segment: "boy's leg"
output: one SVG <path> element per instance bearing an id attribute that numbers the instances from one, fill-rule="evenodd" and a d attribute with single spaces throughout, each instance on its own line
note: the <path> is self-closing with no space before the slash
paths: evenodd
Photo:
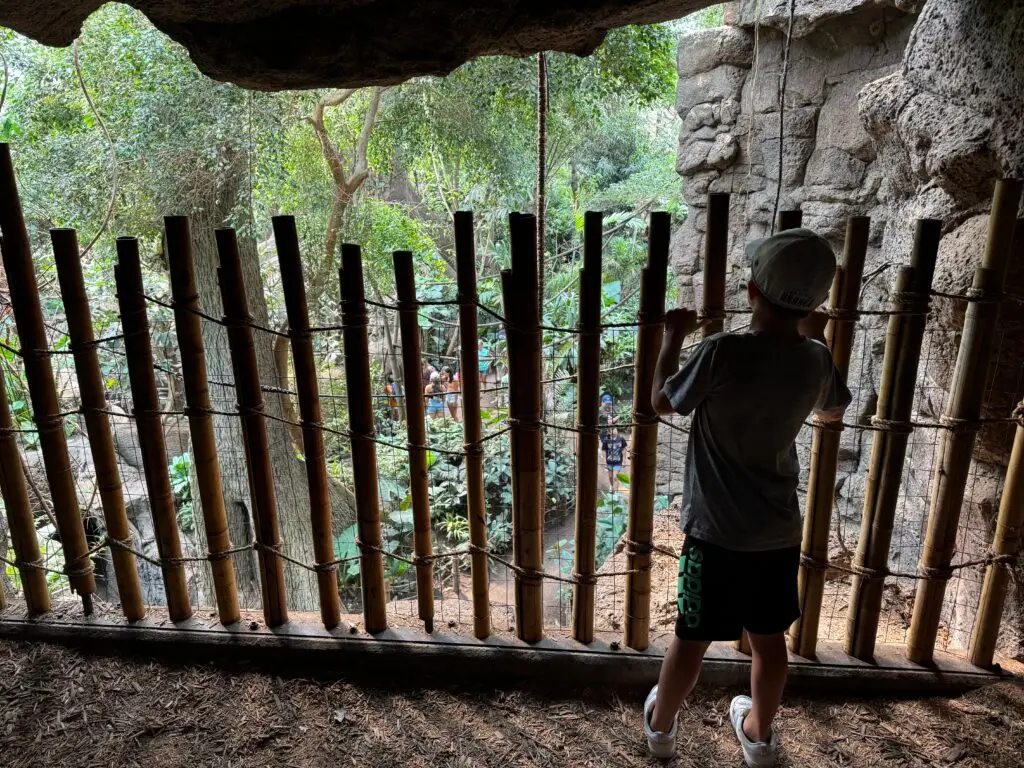
<path id="1" fill-rule="evenodd" d="M 674 637 L 665 655 L 659 677 L 657 696 L 655 707 L 651 720 L 651 726 L 654 731 L 665 733 L 670 731 L 678 710 L 697 682 L 704 655 L 710 643 L 709 641 L 689 641 Z"/>
<path id="2" fill-rule="evenodd" d="M 741 622 L 735 594 L 735 554 L 687 535 L 680 557 L 678 588 L 678 613 L 674 637 L 662 664 L 655 705 L 650 724 L 652 729 L 664 733 L 670 731 L 679 708 L 696 683 L 706 651 L 712 640 L 729 640 L 738 638 L 741 631 Z"/>
<path id="3" fill-rule="evenodd" d="M 745 557 L 742 578 L 746 585 L 744 592 L 746 607 L 744 621 L 752 650 L 751 692 L 752 708 L 744 719 L 742 729 L 747 738 L 753 742 L 769 742 L 772 731 L 772 724 L 781 702 L 788 671 L 788 657 L 784 632 L 800 615 L 797 581 L 799 566 L 799 546 L 779 550 L 751 553 Z"/>
<path id="4" fill-rule="evenodd" d="M 751 695 L 753 706 L 743 722 L 743 729 L 747 737 L 754 742 L 767 742 L 770 736 L 772 723 L 781 703 L 788 672 L 788 656 L 784 634 L 760 635 L 748 631 L 752 653 L 751 682 Z"/>

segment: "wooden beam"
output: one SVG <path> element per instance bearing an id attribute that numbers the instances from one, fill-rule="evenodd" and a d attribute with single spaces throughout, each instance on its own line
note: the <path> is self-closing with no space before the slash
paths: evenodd
<path id="1" fill-rule="evenodd" d="M 106 394 L 96 348 L 89 302 L 82 269 L 76 232 L 72 229 L 51 229 L 50 233 L 58 279 L 68 327 L 68 335 L 73 353 L 83 415 L 86 425 L 89 446 L 95 469 L 95 481 L 102 508 L 107 535 L 113 541 L 122 543 L 126 546 L 111 545 L 111 554 L 118 594 L 122 610 L 129 621 L 137 621 L 145 617 L 145 607 L 134 554 L 126 548 L 134 545 L 126 512 L 121 478 L 108 416 Z"/>
<path id="2" fill-rule="evenodd" d="M 361 250 L 358 245 L 342 244 L 342 266 L 339 273 L 344 331 L 345 372 L 348 400 L 353 473 L 360 553 L 360 576 L 366 632 L 379 633 L 387 628 L 386 603 L 386 587 L 384 579 L 377 463 L 369 361 L 367 319 Z"/>
<path id="3" fill-rule="evenodd" d="M 293 216 L 274 216 L 272 221 L 289 327 L 302 434 L 303 452 L 310 502 L 310 513 L 314 555 L 317 566 L 317 578 L 321 620 L 326 628 L 331 629 L 340 623 L 341 608 L 337 572 L 322 565 L 334 561 L 333 526 L 329 480 L 327 471 L 319 388 L 297 230 Z"/>
<path id="4" fill-rule="evenodd" d="M 116 242 L 118 261 L 115 267 L 115 279 L 126 353 L 134 416 L 152 516 L 168 608 L 172 621 L 183 621 L 192 616 L 173 495 L 170 483 L 160 401 L 157 393 L 146 303 L 137 239 L 128 237 L 119 237 Z"/>
<path id="5" fill-rule="evenodd" d="M 433 564 L 428 558 L 432 555 L 431 517 L 429 493 L 423 385 L 421 379 L 420 332 L 412 252 L 398 250 L 393 255 L 403 362 L 407 408 L 407 430 L 411 500 L 413 516 L 413 546 L 416 559 L 417 599 L 419 616 L 428 634 L 434 630 L 434 597 Z"/>
<path id="6" fill-rule="evenodd" d="M 594 636 L 597 506 L 597 493 L 599 450 L 599 421 L 601 322 L 603 213 L 588 211 L 584 217 L 583 267 L 579 277 L 579 318 L 577 388 L 576 489 L 574 570 L 579 580 L 574 586 L 573 605 L 573 637 L 581 643 L 590 643 Z"/>
<path id="7" fill-rule="evenodd" d="M 543 450 L 541 374 L 542 337 L 539 326 L 539 317 L 536 246 L 536 221 L 534 216 L 514 213 L 509 216 L 512 253 L 512 269 L 502 272 L 503 297 L 509 353 L 511 449 L 514 562 L 518 569 L 515 575 L 515 596 L 517 637 L 527 642 L 539 642 L 543 636 L 543 585 L 540 575 L 543 569 L 543 533 L 545 490 Z"/>
<path id="8" fill-rule="evenodd" d="M 651 394 L 656 363 L 662 339 L 671 223 L 669 213 L 655 211 L 650 215 L 648 261 L 641 275 L 633 403 L 633 428 L 630 443 L 631 471 L 626 537 L 627 571 L 624 613 L 624 642 L 627 647 L 637 650 L 646 650 L 650 641 L 650 593 L 652 554 L 653 519 L 658 443 L 658 418 L 653 409 Z"/>
<path id="9" fill-rule="evenodd" d="M 859 539 L 853 567 L 860 572 L 853 577 L 850 594 L 846 643 L 847 653 L 868 662 L 873 657 L 896 509 L 900 499 L 900 491 L 910 427 L 903 427 L 911 417 L 918 367 L 927 315 L 928 302 L 941 232 L 942 221 L 935 219 L 918 220 L 910 266 L 903 267 L 898 274 L 892 301 L 893 313 L 889 319 L 875 421 L 886 427 L 874 432 Z"/>
<path id="10" fill-rule="evenodd" d="M 729 213 L 730 197 L 728 193 L 710 193 L 708 197 L 703 269 L 703 301 L 701 314 L 704 319 L 703 334 L 705 338 L 723 331 L 725 318 L 724 311 L 728 253 Z"/>
<path id="11" fill-rule="evenodd" d="M 656 682 L 663 657 L 660 651 L 631 652 L 597 639 L 587 647 L 570 640 L 546 639 L 533 645 L 495 637 L 486 643 L 465 637 L 389 630 L 373 638 L 296 622 L 276 630 L 250 630 L 242 624 L 230 628 L 181 625 L 173 629 L 147 622 L 131 627 L 96 619 L 86 624 L 3 618 L 0 622 L 0 639 L 59 642 L 93 653 L 122 653 L 135 659 L 142 655 L 189 663 L 199 658 L 231 668 L 303 675 L 330 680 L 343 679 L 380 685 L 383 679 L 409 686 L 448 686 L 454 678 L 489 688 L 550 685 L 556 680 L 561 692 L 607 687 L 624 692 L 645 689 Z M 933 668 L 910 664 L 897 646 L 879 646 L 876 666 L 846 656 L 836 643 L 822 642 L 817 663 L 791 656 L 787 690 L 829 695 L 890 696 L 954 695 L 1005 679 L 948 654 L 937 654 Z M 726 643 L 714 643 L 706 654 L 700 679 L 705 686 L 738 687 L 750 684 L 750 661 Z"/>
<path id="12" fill-rule="evenodd" d="M 489 591 L 489 561 L 485 551 L 489 549 L 483 471 L 484 453 L 480 397 L 478 318 L 478 298 L 473 218 L 472 211 L 459 211 L 454 214 L 455 246 L 459 307 L 459 318 L 461 381 L 467 497 L 467 512 L 469 520 L 473 590 L 474 633 L 479 640 L 488 637 L 491 631 Z"/>
<path id="13" fill-rule="evenodd" d="M 810 560 L 800 565 L 799 580 L 801 615 L 790 629 L 790 647 L 793 652 L 803 657 L 812 658 L 815 652 L 825 579 L 825 571 L 822 565 L 828 558 L 829 537 L 835 500 L 835 489 L 842 424 L 836 422 L 815 426 L 813 432 L 802 545 L 802 553 Z M 826 331 L 835 368 L 846 381 L 856 325 L 855 311 L 858 305 L 870 227 L 870 217 L 852 217 L 848 220 L 843 262 L 837 270 L 831 291 L 829 306 L 833 314 Z"/>
<path id="14" fill-rule="evenodd" d="M 88 547 L 64 430 L 65 424 L 56 390 L 29 240 L 22 213 L 9 144 L 0 143 L 0 233 L 2 258 L 8 282 L 11 287 L 10 300 L 17 330 L 32 408 L 64 557 L 65 569 L 71 589 L 80 595 L 86 615 L 92 614 L 92 598 L 96 586 L 92 562 L 87 555 Z"/>
<path id="15" fill-rule="evenodd" d="M 165 217 L 166 252 L 174 307 L 175 326 L 191 441 L 191 457 L 198 487 L 218 615 L 222 623 L 231 624 L 239 620 L 240 615 L 234 564 L 230 555 L 223 555 L 231 548 L 220 466 L 216 449 L 201 321 L 197 312 L 201 309 L 196 285 L 189 220 L 184 216 Z"/>
<path id="16" fill-rule="evenodd" d="M 50 599 L 45 572 L 31 564 L 42 565 L 42 560 L 16 433 L 8 402 L 6 386 L 7 373 L 0 368 L 0 485 L 8 522 L 8 528 L 25 599 L 27 612 L 31 615 L 42 614 L 50 610 Z"/>
<path id="17" fill-rule="evenodd" d="M 237 402 L 247 463 L 254 526 L 261 580 L 261 589 L 264 618 L 269 627 L 278 627 L 288 622 L 283 561 L 280 555 L 283 551 L 278 518 L 276 494 L 265 419 L 263 398 L 240 253 L 234 230 L 225 228 L 214 231 L 220 262 L 218 275 L 232 364 Z"/>

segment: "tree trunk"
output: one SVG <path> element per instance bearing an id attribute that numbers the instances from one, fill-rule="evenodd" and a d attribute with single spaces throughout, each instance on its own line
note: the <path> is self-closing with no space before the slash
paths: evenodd
<path id="1" fill-rule="evenodd" d="M 289 371 L 290 349 L 289 339 L 281 335 L 274 338 L 274 355 L 277 378 L 277 386 L 283 390 L 291 390 L 291 376 Z M 290 395 L 281 395 L 283 417 L 294 424 L 289 428 L 295 451 L 301 451 L 302 443 L 302 430 L 298 424 L 299 418 L 294 397 Z M 283 324 L 280 329 L 283 332 L 287 330 L 287 324 Z"/>
<path id="2" fill-rule="evenodd" d="M 289 426 L 272 418 L 285 418 L 287 396 L 265 391 L 264 404 L 269 417 L 267 424 L 284 553 L 302 562 L 313 563 L 312 534 L 305 469 L 296 454 Z M 248 479 L 239 418 L 232 416 L 214 416 L 215 439 L 220 462 L 231 541 L 236 546 L 252 542 L 254 534 Z M 216 205 L 198 205 L 191 211 L 196 282 L 201 306 L 205 312 L 217 318 L 223 315 L 217 280 L 218 257 L 213 230 L 227 221 L 236 201 L 221 185 L 221 196 Z M 209 322 L 202 324 L 213 410 L 234 412 L 236 403 L 235 390 L 213 382 L 234 383 L 226 329 Z M 249 311 L 255 325 L 271 327 L 255 241 L 250 233 L 240 231 L 237 235 L 243 263 L 243 277 L 250 304 Z M 318 592 L 314 574 L 287 562 L 285 567 L 288 605 L 292 611 L 314 611 L 318 609 Z M 236 570 L 242 607 L 255 608 L 260 605 L 260 581 L 254 552 L 236 554 Z M 261 383 L 274 386 L 280 381 L 274 346 L 276 336 L 256 330 L 254 336 Z M 354 508 L 346 488 L 334 488 L 334 529 L 336 533 L 355 522 Z M 195 518 L 201 519 L 198 494 L 194 494 Z M 208 584 L 205 594 L 213 594 Z"/>

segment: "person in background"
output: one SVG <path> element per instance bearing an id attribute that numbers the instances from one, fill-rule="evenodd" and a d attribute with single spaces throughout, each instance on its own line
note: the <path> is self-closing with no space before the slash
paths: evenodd
<path id="1" fill-rule="evenodd" d="M 457 372 L 453 374 L 451 367 L 445 366 L 442 370 L 441 374 L 441 379 L 446 388 L 447 393 L 445 397 L 445 401 L 452 419 L 458 421 L 458 414 L 460 386 Z"/>
<path id="2" fill-rule="evenodd" d="M 620 435 L 613 421 L 609 426 L 607 436 L 603 443 L 603 448 L 608 476 L 609 486 L 613 493 L 619 493 L 619 482 L 618 473 L 622 471 L 624 455 L 627 443 L 624 437 Z"/>
<path id="3" fill-rule="evenodd" d="M 398 398 L 402 396 L 401 386 L 395 383 L 393 375 L 389 372 L 385 376 L 386 381 L 384 389 L 392 420 L 395 421 L 400 421 L 400 412 Z"/>
<path id="4" fill-rule="evenodd" d="M 421 364 L 421 379 L 423 387 L 426 388 L 430 383 L 431 379 L 431 375 L 435 373 L 436 369 L 432 366 L 428 360 L 424 359 Z"/>
<path id="5" fill-rule="evenodd" d="M 797 581 L 803 528 L 797 490 L 800 471 L 795 440 L 810 413 L 825 421 L 840 420 L 852 397 L 836 367 L 824 336 L 827 314 L 813 311 L 826 299 L 835 271 L 835 255 L 825 238 L 800 227 L 749 243 L 746 249 L 752 268 L 746 296 L 753 311 L 748 332 L 718 333 L 701 342 L 680 369 L 679 362 L 683 340 L 698 328 L 697 313 L 679 308 L 665 314 L 665 330 L 651 391 L 653 409 L 661 415 L 694 413 L 684 468 L 681 522 L 685 537 L 679 563 L 676 633 L 665 656 L 657 685 L 651 691 L 644 706 L 644 727 L 650 753 L 664 760 L 675 756 L 678 709 L 696 684 L 705 652 L 712 641 L 738 640 L 745 630 L 752 648 L 751 696 L 735 696 L 730 705 L 730 720 L 748 767 L 765 768 L 776 764 L 780 748 L 773 723 L 782 699 L 788 668 L 785 632 L 800 615 Z"/>
<path id="6" fill-rule="evenodd" d="M 491 353 L 490 347 L 486 341 L 480 345 L 478 353 L 478 363 L 481 388 L 485 388 L 487 381 L 487 375 L 490 369 L 491 363 L 490 357 Z"/>
<path id="7" fill-rule="evenodd" d="M 606 392 L 601 395 L 601 402 L 598 420 L 600 430 L 599 439 L 603 450 L 605 447 L 609 433 L 609 426 L 614 421 L 613 410 L 613 400 L 612 395 Z"/>
<path id="8" fill-rule="evenodd" d="M 443 417 L 444 405 L 443 400 L 445 388 L 441 382 L 441 374 L 434 370 L 429 376 L 429 381 L 424 390 L 426 402 L 426 415 L 434 420 Z"/>

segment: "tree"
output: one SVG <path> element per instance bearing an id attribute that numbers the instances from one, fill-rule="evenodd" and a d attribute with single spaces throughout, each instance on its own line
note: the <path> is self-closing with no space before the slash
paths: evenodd
<path id="1" fill-rule="evenodd" d="M 86 242 L 95 235 L 114 198 L 109 225 L 87 259 L 91 301 L 100 332 L 116 333 L 117 314 L 109 286 L 115 232 L 139 235 L 147 255 L 147 291 L 167 297 L 160 233 L 164 213 L 188 213 L 192 218 L 201 302 L 211 316 L 221 312 L 212 229 L 228 224 L 238 231 L 253 319 L 259 325 L 283 329 L 285 320 L 270 232 L 271 215 L 295 213 L 305 265 L 313 325 L 338 323 L 337 246 L 343 240 L 362 244 L 368 292 L 384 302 L 393 298 L 392 250 L 413 250 L 422 298 L 453 298 L 454 263 L 451 216 L 460 207 L 476 210 L 481 300 L 497 307 L 496 273 L 509 263 L 507 212 L 533 209 L 537 201 L 537 82 L 534 61 L 502 57 L 478 58 L 445 78 L 420 78 L 392 88 L 269 94 L 251 93 L 203 78 L 181 50 L 130 9 L 109 6 L 91 17 L 80 40 L 83 74 L 111 134 L 114 154 L 79 86 L 70 52 L 44 48 L 14 35 L 0 37 L 12 62 L 12 89 L 0 122 L 1 135 L 14 141 L 48 319 L 58 328 L 61 323 L 45 229 L 54 225 L 77 226 Z M 606 311 L 610 320 L 628 320 L 636 305 L 636 275 L 645 255 L 644 216 L 654 206 L 683 212 L 674 165 L 672 33 L 664 26 L 615 29 L 591 58 L 547 54 L 548 102 L 545 161 L 545 315 L 557 326 L 575 323 L 575 285 L 583 210 L 606 210 Z M 286 551 L 310 563 L 308 512 L 298 439 L 281 424 L 269 423 Z M 247 485 L 239 431 L 232 417 L 217 417 L 216 427 L 235 544 L 251 539 Z M 347 427 L 340 343 L 333 333 L 315 336 L 326 423 L 338 431 Z M 405 463 L 387 448 L 380 453 L 387 536 L 404 546 Z M 335 529 L 339 554 L 350 542 L 348 440 L 328 434 L 329 471 L 336 482 Z M 204 324 L 212 391 L 218 410 L 233 409 L 232 371 L 222 327 Z M 456 461 L 435 461 L 430 479 L 446 518 L 439 535 L 459 531 L 458 465 Z M 257 333 L 262 382 L 290 390 L 288 344 Z M 422 307 L 434 351 L 451 354 L 458 346 L 454 309 L 446 306 Z M 395 346 L 386 311 L 372 310 L 371 353 L 377 392 Z M 158 365 L 172 371 L 177 367 L 170 313 L 154 306 L 151 313 Z M 289 566 L 289 604 L 297 610 L 315 606 L 315 591 L 307 574 Z M 561 383 L 572 369 L 572 344 L 550 338 L 552 372 Z M 507 532 L 505 470 L 495 469 L 493 530 Z M 249 605 L 257 601 L 258 582 L 253 559 L 239 557 L 240 585 Z M 291 397 L 268 391 L 268 413 L 294 419 Z M 628 364 L 632 347 L 619 337 L 608 340 L 606 354 L 618 365 Z M 180 406 L 180 392 L 173 376 L 160 376 L 168 402 Z M 460 435 L 438 430 L 431 438 L 458 446 Z M 494 326 L 484 329 L 493 350 L 503 349 Z M 571 386 L 560 384 L 557 396 L 572 399 Z M 196 550 L 204 549 L 201 530 L 194 533 Z M 500 422 L 502 409 L 496 404 L 489 418 Z M 116 358 L 110 358 L 111 378 L 117 380 Z M 177 450 L 187 451 L 187 433 Z"/>
<path id="2" fill-rule="evenodd" d="M 152 246 L 148 273 L 156 291 L 167 292 L 160 240 L 163 213 L 184 213 L 191 217 L 197 283 L 203 310 L 214 317 L 222 315 L 216 272 L 218 259 L 212 230 L 233 225 L 238 231 L 251 314 L 256 325 L 272 326 L 258 251 L 252 192 L 255 132 L 272 130 L 292 106 L 286 97 L 256 99 L 236 87 L 212 81 L 201 75 L 178 47 L 131 9 L 110 7 L 91 17 L 81 42 L 82 66 L 99 112 L 105 116 L 116 146 L 120 180 L 113 227 L 136 235 Z M 39 63 L 19 59 L 29 73 L 12 105 L 19 127 L 19 159 L 24 158 L 21 180 L 38 237 L 51 224 L 78 225 L 87 233 L 101 217 L 102 196 L 54 194 L 46 174 L 55 161 L 69 168 L 73 190 L 103 189 L 110 173 L 89 110 L 75 80 L 69 52 L 26 46 L 19 52 L 40 57 Z M 287 554 L 306 563 L 313 560 L 304 471 L 284 424 L 268 421 L 283 540 Z M 252 539 L 251 505 L 238 419 L 219 415 L 214 424 L 233 543 L 242 545 Z M 204 339 L 215 409 L 233 410 L 232 371 L 224 328 L 204 322 Z M 316 608 L 316 589 L 310 573 L 289 568 L 288 603 L 298 611 Z M 254 556 L 245 552 L 235 557 L 243 603 L 258 604 L 259 582 Z M 257 332 L 256 345 L 262 382 L 274 385 L 278 379 L 271 336 Z M 346 527 L 354 518 L 350 501 L 339 491 L 336 507 L 337 526 Z M 109 269 L 113 259 L 110 237 L 103 237 L 90 257 Z M 284 415 L 284 396 L 269 394 L 266 403 L 269 416 Z M 37 208 L 48 211 L 48 221 L 33 215 L 35 192 L 49 199 Z M 204 572 L 197 588 L 203 600 L 211 600 Z M 201 526 L 196 526 L 197 550 L 205 549 Z M 193 494 L 194 518 L 201 519 L 198 495 Z M 66 209 L 51 203 L 57 199 L 69 202 Z M 173 343 L 165 351 L 173 360 Z M 35 108 L 41 99 L 49 108 Z M 166 315 L 157 321 L 168 327 Z"/>

